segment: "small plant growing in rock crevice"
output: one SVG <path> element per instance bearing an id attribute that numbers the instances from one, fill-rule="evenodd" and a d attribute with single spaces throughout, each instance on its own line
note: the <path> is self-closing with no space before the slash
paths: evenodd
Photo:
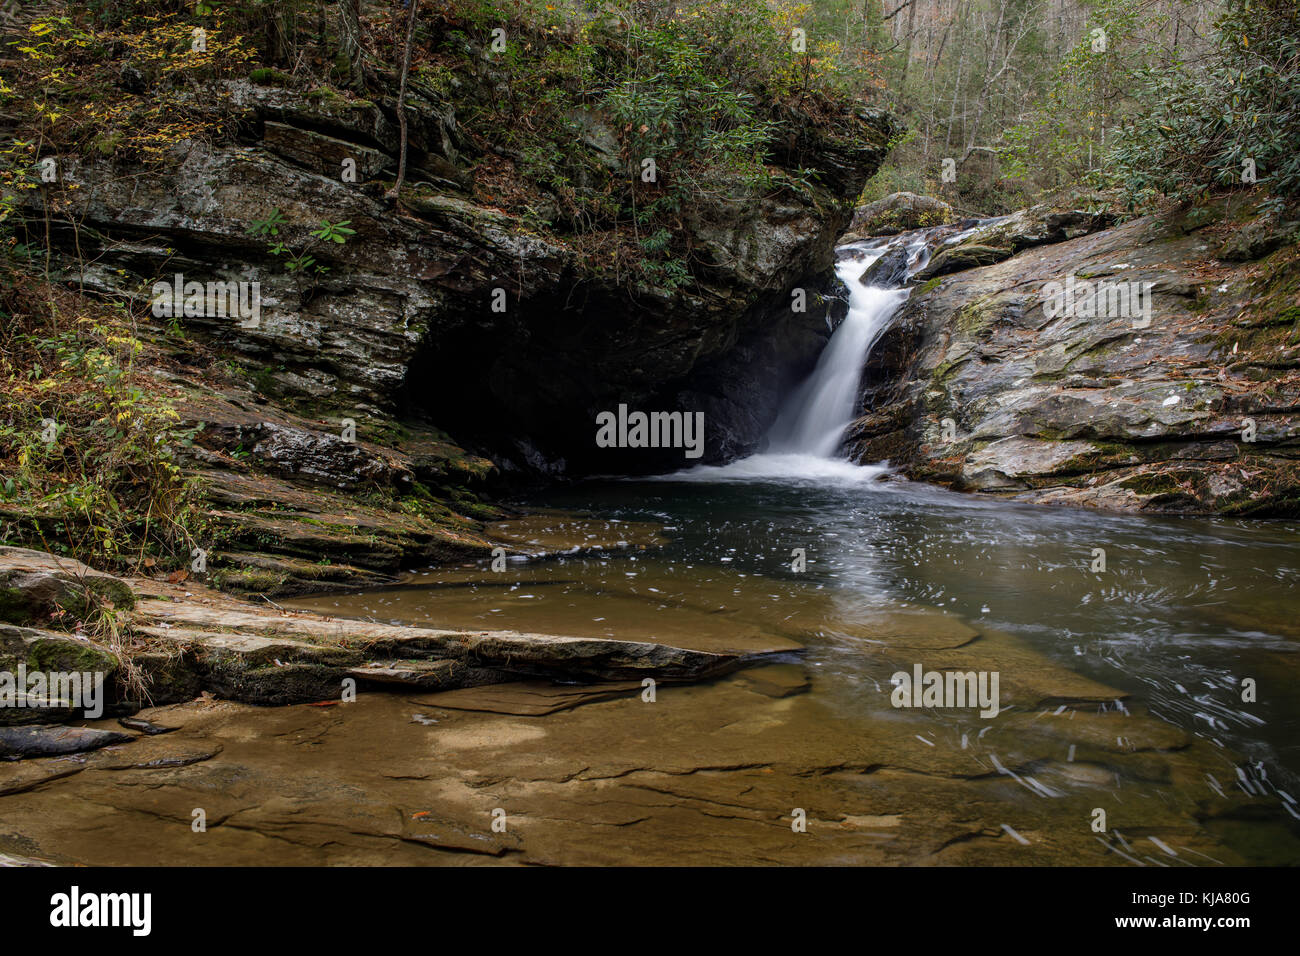
<path id="1" fill-rule="evenodd" d="M 288 222 L 278 208 L 274 208 L 267 216 L 252 223 L 247 231 L 250 235 L 268 238 L 267 250 L 271 255 L 284 258 L 284 266 L 287 272 L 297 277 L 307 276 L 310 280 L 305 290 L 300 284 L 299 291 L 307 301 L 314 295 L 318 277 L 328 272 L 331 268 L 318 261 L 314 253 L 319 243 L 343 244 L 357 232 L 350 227 L 350 220 L 335 222 L 322 218 L 317 229 L 310 231 L 311 240 L 295 248 L 281 238 L 281 227 L 287 226 Z"/>

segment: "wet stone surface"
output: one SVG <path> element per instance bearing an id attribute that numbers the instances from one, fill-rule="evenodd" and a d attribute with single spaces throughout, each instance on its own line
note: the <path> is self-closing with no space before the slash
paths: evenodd
<path id="1" fill-rule="evenodd" d="M 145 713 L 148 719 L 184 725 L 177 732 L 91 755 L 0 765 L 0 852 L 17 852 L 20 835 L 29 855 L 58 863 L 125 864 L 635 863 L 1122 864 L 1153 857 L 1171 865 L 1239 864 L 1250 859 L 1218 837 L 1218 824 L 1269 804 L 1236 790 L 1214 748 L 1135 710 L 1084 703 L 1056 710 L 1016 710 L 992 722 L 895 711 L 880 694 L 864 720 L 832 713 L 816 691 L 774 697 L 768 687 L 791 683 L 791 665 L 777 665 L 784 673 L 767 679 L 760 669 L 702 685 L 658 687 L 652 704 L 636 684 L 554 689 L 519 683 L 440 695 L 365 694 L 354 704 L 267 708 L 199 701 Z M 1109 808 L 1109 832 L 1100 836 L 1089 829 L 1094 807 Z M 207 833 L 190 829 L 194 809 L 206 812 Z M 505 811 L 506 832 L 492 832 L 493 810 Z M 796 808 L 806 813 L 806 833 L 791 829 Z M 1295 852 L 1281 832 L 1273 854 Z M 1216 795 L 1205 778 L 1218 777 L 1226 795 Z M 1150 837 L 1174 850 L 1170 858 Z"/>

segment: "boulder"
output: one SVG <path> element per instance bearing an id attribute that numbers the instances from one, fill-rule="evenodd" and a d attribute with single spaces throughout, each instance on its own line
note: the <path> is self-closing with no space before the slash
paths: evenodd
<path id="1" fill-rule="evenodd" d="M 121 664 L 115 654 L 79 636 L 32 628 L 0 625 L 0 672 L 6 681 L 13 681 L 17 699 L 9 706 L 0 706 L 0 726 L 57 722 L 82 716 L 82 711 L 74 702 L 54 697 L 47 686 L 46 697 L 38 699 L 28 696 L 30 688 L 18 685 L 18 676 L 24 667 L 28 675 L 38 671 L 46 675 L 53 673 L 102 675 L 103 704 L 114 706 L 116 689 L 113 677 Z"/>
<path id="2" fill-rule="evenodd" d="M 927 265 L 916 273 L 916 280 L 922 282 L 940 276 L 1002 261 L 1027 248 L 1058 243 L 1100 230 L 1114 223 L 1115 216 L 1108 212 L 1074 208 L 1058 208 L 1048 204 L 1042 204 L 1005 216 L 979 221 L 955 243 L 945 242 L 936 249 Z"/>
<path id="3" fill-rule="evenodd" d="M 858 207 L 855 211 L 841 242 L 850 242 L 872 237 L 893 235 L 903 231 L 950 223 L 955 220 L 955 214 L 951 206 L 941 200 L 908 192 L 899 192 Z"/>
<path id="4" fill-rule="evenodd" d="M 989 265 L 1009 258 L 1013 253 L 1009 248 L 985 245 L 971 241 L 940 249 L 923 269 L 918 270 L 915 278 L 919 281 L 925 281 L 935 277 L 984 265 Z"/>
<path id="5" fill-rule="evenodd" d="M 80 753 L 118 744 L 128 743 L 135 739 L 129 734 L 85 728 L 61 726 L 42 726 L 38 727 L 0 727 L 0 759 L 13 760 L 35 757 L 46 757 Z"/>
<path id="6" fill-rule="evenodd" d="M 1294 242 L 1300 231 L 1300 222 L 1283 222 L 1276 213 L 1267 213 L 1247 222 L 1231 234 L 1215 251 L 1216 258 L 1236 262 L 1248 262 L 1260 259 L 1277 250 L 1288 242 Z"/>
<path id="7" fill-rule="evenodd" d="M 864 284 L 891 287 L 901 284 L 906 277 L 909 260 L 909 244 L 900 242 L 891 246 L 862 273 L 858 280 Z"/>

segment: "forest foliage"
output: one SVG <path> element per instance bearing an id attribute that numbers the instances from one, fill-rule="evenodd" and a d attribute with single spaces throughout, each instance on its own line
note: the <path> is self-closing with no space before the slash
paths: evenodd
<path id="1" fill-rule="evenodd" d="M 1005 212 L 1059 189 L 1078 186 L 1116 190 L 1130 210 L 1146 210 L 1166 201 L 1202 200 L 1218 189 L 1261 187 L 1282 201 L 1298 194 L 1296 144 L 1300 139 L 1300 9 L 1295 0 L 884 0 L 888 45 L 883 59 L 888 102 L 907 119 L 913 134 L 870 188 L 873 197 L 899 188 L 945 197 L 965 212 Z M 952 159 L 959 171 L 953 182 L 943 181 L 943 160 Z M 1254 174 L 1243 176 L 1248 158 Z"/>

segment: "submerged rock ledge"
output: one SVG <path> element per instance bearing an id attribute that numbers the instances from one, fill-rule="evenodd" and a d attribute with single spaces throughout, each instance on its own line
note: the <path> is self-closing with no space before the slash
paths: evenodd
<path id="1" fill-rule="evenodd" d="M 121 641 L 121 651 L 147 682 L 149 702 L 157 705 L 189 700 L 206 693 L 245 703 L 272 705 L 339 699 L 346 679 L 356 680 L 359 689 L 408 688 L 442 690 L 542 677 L 564 682 L 631 680 L 636 694 L 644 677 L 673 683 L 712 677 L 773 656 L 802 650 L 802 645 L 784 638 L 740 634 L 726 640 L 701 639 L 690 645 L 500 630 L 451 630 L 343 619 L 240 601 L 193 582 L 175 585 L 139 578 L 115 579 L 115 592 L 133 595 L 133 609 L 123 612 L 132 639 Z M 21 662 L 31 669 L 117 672 L 125 662 L 85 637 L 34 626 L 4 626 L 0 628 L 0 671 L 13 671 Z M 10 580 L 9 604 L 18 609 L 29 597 L 28 613 L 17 618 L 24 625 L 39 624 L 44 616 L 44 587 L 23 588 L 25 579 L 10 572 L 44 563 L 55 567 L 65 587 L 75 590 L 80 581 L 100 583 L 105 578 L 78 562 L 17 548 L 0 549 L 0 579 Z M 0 708 L 0 724 L 66 720 L 69 707 Z M 130 713 L 145 703 L 110 694 L 110 713 Z"/>

